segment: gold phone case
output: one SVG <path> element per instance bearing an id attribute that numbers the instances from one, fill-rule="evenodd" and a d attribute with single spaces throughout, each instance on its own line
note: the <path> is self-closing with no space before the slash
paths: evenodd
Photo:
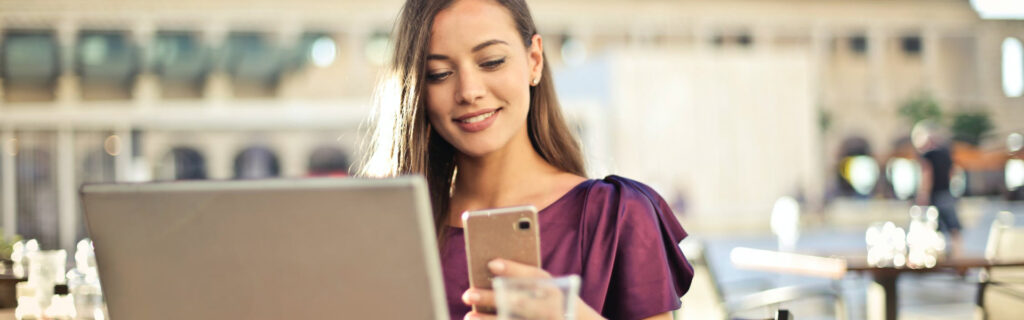
<path id="1" fill-rule="evenodd" d="M 539 225 L 537 221 L 537 209 L 533 206 L 519 206 L 512 207 L 463 212 L 462 219 L 465 235 L 465 241 L 470 283 L 471 287 L 485 289 L 492 289 L 491 281 L 493 276 L 487 267 L 487 263 L 494 259 L 501 258 L 541 268 L 539 234 Z M 496 313 L 492 308 L 478 308 L 474 305 L 474 310 L 487 313 Z"/>

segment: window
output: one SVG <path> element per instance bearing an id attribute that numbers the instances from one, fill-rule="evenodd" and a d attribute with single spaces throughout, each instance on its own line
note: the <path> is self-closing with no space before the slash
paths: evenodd
<path id="1" fill-rule="evenodd" d="M 234 161 L 234 179 L 259 179 L 276 177 L 280 175 L 280 169 L 278 159 L 274 152 L 270 148 L 259 146 L 250 147 L 240 152 L 236 157 Z"/>
<path id="2" fill-rule="evenodd" d="M 1004 94 L 1008 97 L 1021 97 L 1024 92 L 1024 47 L 1018 38 L 1007 37 L 1002 44 L 1002 81 Z"/>
<path id="3" fill-rule="evenodd" d="M 309 175 L 314 176 L 346 176 L 349 172 L 350 161 L 346 153 L 339 148 L 330 146 L 324 146 L 316 149 L 311 153 L 309 160 Z"/>
<path id="4" fill-rule="evenodd" d="M 720 33 L 716 33 L 712 38 L 711 43 L 718 47 L 724 45 L 725 41 L 725 37 L 724 35 Z"/>
<path id="5" fill-rule="evenodd" d="M 753 44 L 754 40 L 752 36 L 748 31 L 742 30 L 727 30 L 716 32 L 713 36 L 711 41 L 714 46 L 719 47 L 748 48 Z"/>
<path id="6" fill-rule="evenodd" d="M 186 180 L 207 179 L 207 173 L 205 160 L 202 154 L 198 151 L 192 148 L 186 147 L 175 147 L 164 156 L 157 168 L 155 176 L 158 180 Z"/>
<path id="7" fill-rule="evenodd" d="M 870 145 L 865 138 L 858 136 L 851 136 L 844 139 L 839 147 L 838 170 L 838 193 L 842 196 L 849 196 L 865 198 L 873 194 L 879 175 L 879 168 L 877 162 L 870 156 L 871 152 Z"/>
<path id="8" fill-rule="evenodd" d="M 868 49 L 868 42 L 866 36 L 862 35 L 855 35 L 849 38 L 849 47 L 852 52 L 858 54 L 862 54 L 861 55 L 866 53 Z"/>
<path id="9" fill-rule="evenodd" d="M 906 36 L 901 38 L 901 47 L 904 53 L 908 55 L 919 55 L 922 50 L 922 39 L 918 36 Z"/>
<path id="10" fill-rule="evenodd" d="M 336 41 L 329 35 L 325 33 L 314 33 L 310 32 L 302 35 L 297 47 L 292 51 L 289 63 L 291 68 L 299 69 L 310 64 L 317 67 L 327 67 L 334 63 L 336 59 L 338 50 Z"/>
<path id="11" fill-rule="evenodd" d="M 55 99 L 56 80 L 60 72 L 59 49 L 52 31 L 6 31 L 0 45 L 0 75 L 3 79 L 4 95 L 6 101 L 50 101 Z"/>
<path id="12" fill-rule="evenodd" d="M 211 58 L 209 50 L 201 44 L 198 38 L 191 32 L 160 31 L 155 36 L 149 60 L 150 68 L 159 77 L 161 85 L 161 97 L 166 98 L 196 98 L 201 97 L 207 75 L 211 66 Z"/>
<path id="13" fill-rule="evenodd" d="M 223 58 L 224 66 L 232 78 L 234 93 L 236 97 L 269 97 L 275 95 L 284 67 L 282 51 L 267 43 L 267 37 L 258 33 L 236 32 L 230 34 L 227 39 L 225 54 Z"/>
<path id="14" fill-rule="evenodd" d="M 752 36 L 749 34 L 745 33 L 738 35 L 737 40 L 736 40 L 739 45 L 743 47 L 749 47 L 753 42 Z"/>
<path id="15" fill-rule="evenodd" d="M 82 86 L 82 99 L 91 100 L 130 99 L 139 64 L 136 47 L 131 43 L 127 34 L 121 31 L 98 31 L 86 30 L 79 34 L 75 55 L 76 67 Z"/>

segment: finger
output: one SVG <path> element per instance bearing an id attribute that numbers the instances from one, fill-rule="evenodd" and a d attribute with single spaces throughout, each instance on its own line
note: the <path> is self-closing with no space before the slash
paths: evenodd
<path id="1" fill-rule="evenodd" d="M 463 302 L 467 305 L 475 305 L 478 307 L 495 307 L 495 298 L 493 290 L 478 289 L 472 288 L 465 291 L 462 297 Z"/>
<path id="2" fill-rule="evenodd" d="M 492 273 L 498 276 L 522 277 L 551 278 L 550 274 L 546 271 L 540 268 L 523 264 L 508 260 L 502 259 L 496 259 L 488 262 L 488 267 Z"/>
<path id="3" fill-rule="evenodd" d="M 487 314 L 479 313 L 475 311 L 470 312 L 465 315 L 464 320 L 495 320 L 498 318 L 494 315 L 491 315 Z"/>

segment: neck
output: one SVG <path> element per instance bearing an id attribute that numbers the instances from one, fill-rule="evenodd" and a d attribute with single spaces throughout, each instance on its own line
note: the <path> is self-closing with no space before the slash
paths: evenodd
<path id="1" fill-rule="evenodd" d="M 523 134 L 520 138 L 514 139 L 505 147 L 484 156 L 474 157 L 458 154 L 456 160 L 458 171 L 454 184 L 453 198 L 470 207 L 485 208 L 501 207 L 521 204 L 523 198 L 536 191 L 533 186 L 542 179 L 560 171 L 545 161 L 533 148 L 527 136 Z"/>

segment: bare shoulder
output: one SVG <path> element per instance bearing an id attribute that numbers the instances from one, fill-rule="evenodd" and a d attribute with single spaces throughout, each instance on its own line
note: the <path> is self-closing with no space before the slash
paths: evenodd
<path id="1" fill-rule="evenodd" d="M 535 186 L 534 192 L 526 203 L 532 203 L 538 208 L 544 208 L 556 201 L 580 184 L 587 180 L 586 178 L 568 173 L 558 173 L 543 180 L 542 184 Z"/>
<path id="2" fill-rule="evenodd" d="M 558 175 L 555 180 L 557 189 L 563 193 L 567 192 L 587 180 L 587 178 L 570 173 L 565 172 Z"/>

